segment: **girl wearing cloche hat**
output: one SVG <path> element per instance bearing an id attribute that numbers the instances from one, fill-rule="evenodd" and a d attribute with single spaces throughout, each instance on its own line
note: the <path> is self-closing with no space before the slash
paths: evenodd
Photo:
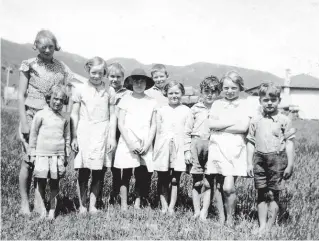
<path id="1" fill-rule="evenodd" d="M 133 92 L 124 96 L 118 104 L 119 112 L 118 121 L 118 125 L 121 135 L 115 155 L 114 167 L 122 170 L 122 175 L 120 192 L 121 198 L 121 209 L 126 212 L 127 208 L 127 197 L 130 179 L 134 168 L 134 175 L 136 179 L 135 189 L 137 196 L 135 202 L 134 208 L 139 209 L 142 201 L 146 200 L 149 188 L 148 183 L 150 182 L 153 170 L 152 161 L 152 157 L 153 149 L 152 144 L 155 134 L 156 129 L 155 114 L 155 108 L 157 104 L 155 100 L 144 93 L 145 90 L 150 88 L 154 85 L 154 81 L 149 77 L 147 75 L 143 69 L 136 69 L 124 80 L 124 87 L 132 91 Z"/>

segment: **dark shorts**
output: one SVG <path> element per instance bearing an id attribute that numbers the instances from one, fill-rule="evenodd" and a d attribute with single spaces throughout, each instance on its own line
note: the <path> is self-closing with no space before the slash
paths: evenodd
<path id="1" fill-rule="evenodd" d="M 192 167 L 190 173 L 193 174 L 204 174 L 206 170 L 207 167 L 208 153 L 209 140 L 204 140 L 197 138 L 192 138 L 191 145 L 191 155 Z"/>
<path id="2" fill-rule="evenodd" d="M 255 188 L 258 189 L 267 188 L 273 190 L 281 190 L 282 188 L 281 182 L 283 178 L 283 174 L 288 164 L 288 160 L 285 152 L 265 154 L 256 152 L 254 156 L 254 174 Z"/>

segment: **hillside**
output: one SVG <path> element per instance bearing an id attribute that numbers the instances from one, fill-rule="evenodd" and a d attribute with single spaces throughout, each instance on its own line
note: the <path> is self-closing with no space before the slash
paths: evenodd
<path id="1" fill-rule="evenodd" d="M 187 85 L 197 87 L 200 81 L 207 75 L 215 75 L 219 78 L 228 71 L 235 70 L 239 72 L 243 77 L 245 81 L 245 86 L 249 88 L 254 86 L 265 80 L 270 80 L 278 83 L 282 83 L 282 79 L 268 72 L 248 69 L 225 65 L 214 64 L 203 62 L 200 62 L 185 66 L 177 66 L 167 65 L 167 68 L 170 75 L 170 79 L 175 79 L 180 81 Z M 32 48 L 32 44 L 18 44 L 1 38 L 1 57 L 2 65 L 6 66 L 10 64 L 14 69 L 10 79 L 10 85 L 17 84 L 18 80 L 18 69 L 22 60 L 36 56 L 36 52 Z M 83 76 L 87 76 L 83 67 L 86 60 L 85 58 L 78 55 L 62 51 L 54 53 L 56 58 L 64 62 L 76 73 Z M 124 67 L 126 71 L 128 75 L 135 67 L 141 67 L 148 71 L 151 69 L 151 65 L 145 65 L 134 59 L 124 58 L 114 58 L 106 60 L 108 64 L 114 61 L 120 62 Z M 2 85 L 6 82 L 2 72 L 1 79 Z"/>

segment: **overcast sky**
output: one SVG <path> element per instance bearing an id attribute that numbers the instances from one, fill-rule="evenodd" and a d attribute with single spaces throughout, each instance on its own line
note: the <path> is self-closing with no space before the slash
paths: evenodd
<path id="1" fill-rule="evenodd" d="M 305 73 L 319 77 L 319 0 L 164 0 L 50 0 L 2 0 L 1 27 L 3 38 L 20 43 L 33 42 L 36 34 L 40 29 L 49 29 L 56 35 L 63 50 L 87 57 L 100 56 L 106 59 L 114 57 L 134 58 L 145 64 L 158 63 L 177 65 L 184 65 L 202 61 L 214 63 L 232 65 L 271 72 L 284 78 L 286 68 L 290 68 L 293 74 Z"/>

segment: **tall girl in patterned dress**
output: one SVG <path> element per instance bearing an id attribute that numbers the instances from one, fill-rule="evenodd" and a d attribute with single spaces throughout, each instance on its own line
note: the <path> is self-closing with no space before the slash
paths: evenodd
<path id="1" fill-rule="evenodd" d="M 228 225 L 233 225 L 233 212 L 234 212 L 236 196 L 235 183 L 238 176 L 247 176 L 247 155 L 245 139 L 245 134 L 248 129 L 251 113 L 247 104 L 247 100 L 239 97 L 239 93 L 244 90 L 244 86 L 243 79 L 236 72 L 231 72 L 223 77 L 221 80 L 223 99 L 216 100 L 212 105 L 210 112 L 210 117 L 209 126 L 211 131 L 207 169 L 207 174 L 218 174 L 218 186 L 216 191 L 216 195 L 222 194 L 224 203 L 217 203 L 219 214 L 220 222 L 224 223 L 226 219 Z"/>
<path id="2" fill-rule="evenodd" d="M 148 184 L 153 172 L 152 157 L 153 152 L 152 141 L 153 141 L 156 129 L 155 114 L 156 101 L 144 93 L 145 89 L 149 89 L 154 85 L 154 81 L 146 75 L 145 71 L 141 69 L 135 69 L 130 76 L 125 79 L 124 86 L 133 92 L 126 95 L 122 98 L 118 105 L 119 110 L 118 117 L 118 126 L 121 133 L 115 156 L 114 167 L 121 170 L 122 174 L 120 191 L 121 199 L 121 208 L 123 211 L 127 211 L 127 199 L 129 184 L 132 174 L 132 170 L 134 167 L 134 175 L 136 180 L 135 189 L 137 196 L 135 202 L 134 208 L 139 209 L 142 201 L 146 200 L 149 188 Z"/>
<path id="3" fill-rule="evenodd" d="M 19 91 L 18 95 L 19 101 L 20 133 L 24 157 L 21 163 L 21 167 L 19 177 L 19 181 L 21 200 L 21 208 L 20 212 L 23 214 L 30 214 L 29 203 L 29 193 L 33 170 L 33 163 L 30 162 L 30 153 L 28 145 L 30 128 L 32 120 L 36 112 L 42 109 L 46 105 L 45 96 L 51 89 L 53 85 L 60 84 L 65 85 L 70 83 L 73 77 L 73 74 L 67 66 L 62 62 L 53 57 L 55 51 L 59 51 L 60 47 L 55 36 L 49 30 L 42 30 L 37 33 L 34 43 L 34 50 L 39 51 L 37 57 L 22 61 L 20 69 Z"/>
<path id="4" fill-rule="evenodd" d="M 79 151 L 74 161 L 74 167 L 78 172 L 78 192 L 80 203 L 79 213 L 87 213 L 87 195 L 88 183 L 91 172 L 92 174 L 92 179 L 90 191 L 90 205 L 89 209 L 90 213 L 97 213 L 96 200 L 99 195 L 101 182 L 103 179 L 103 167 L 109 159 L 109 153 L 113 151 L 115 147 L 115 125 L 114 102 L 108 93 L 105 83 L 102 80 L 107 73 L 105 61 L 99 57 L 95 57 L 86 61 L 85 68 L 89 75 L 89 79 L 87 83 L 80 86 L 75 91 L 72 97 L 73 103 L 71 118 L 72 122 L 72 140 L 71 145 L 73 150 Z"/>
<path id="5" fill-rule="evenodd" d="M 159 192 L 162 209 L 162 213 L 166 213 L 173 214 L 177 198 L 178 189 L 182 172 L 186 171 L 186 164 L 190 164 L 191 154 L 190 150 L 191 144 L 191 135 L 193 124 L 193 116 L 189 107 L 181 104 L 181 98 L 185 93 L 184 86 L 176 81 L 171 81 L 163 88 L 168 98 L 168 105 L 161 106 L 156 113 L 156 122 L 157 129 L 153 155 L 154 169 L 158 174 L 158 192 Z M 171 187 L 170 198 L 170 202 L 168 206 L 169 185 Z"/>

